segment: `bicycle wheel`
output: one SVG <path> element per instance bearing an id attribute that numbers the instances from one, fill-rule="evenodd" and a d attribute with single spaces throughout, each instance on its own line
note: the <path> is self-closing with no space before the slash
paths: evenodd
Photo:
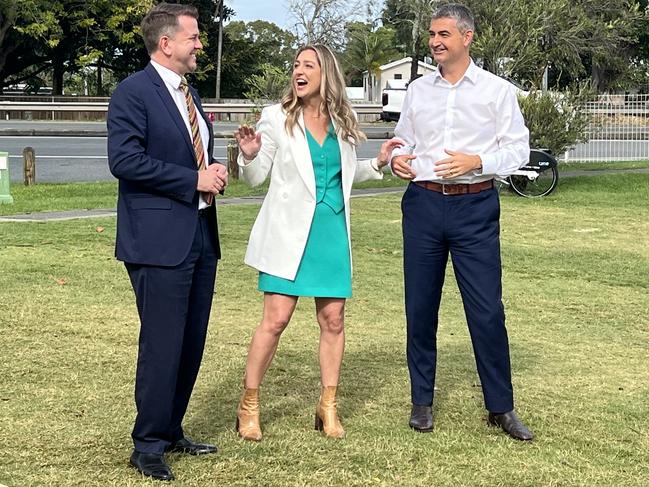
<path id="1" fill-rule="evenodd" d="M 558 171 L 557 167 L 550 167 L 540 172 L 529 170 L 530 175 L 513 175 L 508 178 L 512 190 L 520 196 L 529 197 L 541 197 L 549 194 L 555 189 L 558 184 Z M 521 170 L 527 170 L 524 166 Z"/>

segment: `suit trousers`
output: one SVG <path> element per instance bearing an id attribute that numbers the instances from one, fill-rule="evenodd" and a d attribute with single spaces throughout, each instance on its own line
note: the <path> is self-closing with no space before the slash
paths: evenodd
<path id="1" fill-rule="evenodd" d="M 135 389 L 135 398 L 137 414 L 132 434 L 135 450 L 144 453 L 163 453 L 167 446 L 183 437 L 182 423 L 199 369 L 203 353 L 214 290 L 217 262 L 217 246 L 214 213 L 199 217 L 194 239 L 189 253 L 183 262 L 172 268 L 125 263 L 134 290 L 141 324 L 140 330 Z"/>
<path id="2" fill-rule="evenodd" d="M 447 195 L 426 189 L 411 183 L 405 192 L 402 200 L 404 256 L 405 301 L 407 325 L 407 358 L 411 384 L 412 403 L 418 405 L 432 405 L 436 372 L 438 314 L 447 263 L 450 254 L 456 279 L 461 295 L 483 393 L 486 408 L 492 412 L 506 412 L 513 409 L 513 393 L 508 341 L 502 296 L 499 226 L 500 206 L 497 190 L 491 189 L 474 194 Z"/>

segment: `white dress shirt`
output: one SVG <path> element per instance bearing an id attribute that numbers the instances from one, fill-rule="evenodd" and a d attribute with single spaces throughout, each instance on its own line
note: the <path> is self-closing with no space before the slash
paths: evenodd
<path id="1" fill-rule="evenodd" d="M 408 87 L 400 118 L 395 130 L 395 135 L 414 148 L 411 152 L 418 157 L 411 161 L 411 166 L 416 174 L 415 181 L 429 181 L 442 180 L 434 171 L 434 163 L 449 156 L 444 149 L 481 156 L 482 168 L 451 179 L 445 179 L 444 183 L 476 183 L 498 177 L 505 178 L 529 161 L 529 132 L 525 125 L 518 103 L 516 89 L 512 84 L 478 67 L 472 61 L 461 79 L 452 85 L 437 70 L 413 81 Z M 397 148 L 392 152 L 392 157 L 409 152 L 407 148 Z"/>
<path id="2" fill-rule="evenodd" d="M 176 105 L 189 133 L 190 140 L 192 140 L 192 134 L 187 105 L 184 93 L 180 88 L 181 76 L 175 72 L 156 62 L 151 59 L 151 63 L 161 77 L 173 100 Z M 199 126 L 199 130 L 202 142 L 206 164 L 209 164 L 212 158 L 208 154 L 209 131 L 205 121 L 197 108 L 197 118 Z M 208 206 L 202 194 L 200 194 L 199 205 L 199 210 Z"/>

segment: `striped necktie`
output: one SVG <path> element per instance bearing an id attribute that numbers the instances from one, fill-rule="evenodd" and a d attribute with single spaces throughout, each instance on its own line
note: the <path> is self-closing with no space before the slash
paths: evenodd
<path id="1" fill-rule="evenodd" d="M 205 154 L 199 128 L 199 125 L 197 117 L 197 110 L 192 96 L 189 90 L 189 86 L 186 78 L 182 75 L 180 84 L 180 88 L 184 94 L 187 107 L 192 137 L 192 140 L 197 162 L 197 166 L 199 170 L 204 170 L 206 167 Z M 210 193 L 203 193 L 206 201 L 209 206 L 212 202 L 214 196 Z"/>

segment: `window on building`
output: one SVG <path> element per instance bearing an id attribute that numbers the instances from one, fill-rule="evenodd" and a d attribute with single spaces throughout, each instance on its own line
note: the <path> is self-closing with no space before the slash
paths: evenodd
<path id="1" fill-rule="evenodd" d="M 402 78 L 402 74 L 398 73 L 396 74 L 394 74 L 394 79 L 401 80 Z"/>

